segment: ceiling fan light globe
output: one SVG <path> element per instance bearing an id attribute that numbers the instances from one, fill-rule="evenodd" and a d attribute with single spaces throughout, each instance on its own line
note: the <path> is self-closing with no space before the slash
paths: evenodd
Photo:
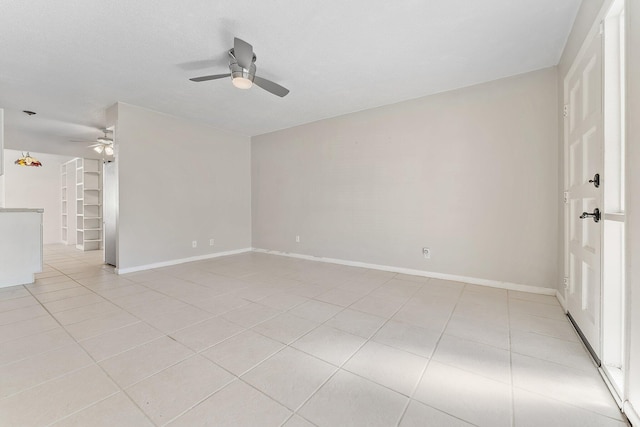
<path id="1" fill-rule="evenodd" d="M 106 146 L 104 150 L 105 154 L 112 156 L 114 153 L 113 147 L 109 146 Z"/>
<path id="2" fill-rule="evenodd" d="M 232 80 L 233 85 L 237 88 L 242 89 L 249 89 L 252 87 L 253 83 L 250 79 L 243 77 L 234 77 Z"/>
<path id="3" fill-rule="evenodd" d="M 105 148 L 101 145 L 95 147 L 92 149 L 98 153 L 102 153 L 104 149 Z"/>

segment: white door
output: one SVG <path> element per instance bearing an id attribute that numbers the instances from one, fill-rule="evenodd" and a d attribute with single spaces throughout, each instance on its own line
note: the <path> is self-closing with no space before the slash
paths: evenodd
<path id="1" fill-rule="evenodd" d="M 590 346 L 595 357 L 599 360 L 601 356 L 601 237 L 602 218 L 597 223 L 591 214 L 602 209 L 602 185 L 597 187 L 593 177 L 598 174 L 602 177 L 603 167 L 603 84 L 601 35 L 597 33 L 586 42 L 585 47 L 577 57 L 564 82 L 565 124 L 565 185 L 567 201 L 565 215 L 568 233 L 567 238 L 568 259 L 567 264 L 568 287 L 566 297 L 568 312 Z"/>

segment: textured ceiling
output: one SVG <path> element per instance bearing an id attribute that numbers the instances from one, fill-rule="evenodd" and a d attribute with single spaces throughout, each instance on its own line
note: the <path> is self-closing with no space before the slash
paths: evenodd
<path id="1" fill-rule="evenodd" d="M 555 65 L 559 59 L 581 0 L 383 0 L 319 1 L 281 0 L 262 1 L 228 0 L 108 0 L 4 0 L 0 2 L 0 108 L 5 108 L 6 147 L 19 149 L 40 146 L 44 152 L 61 152 L 53 147 L 78 147 L 68 139 L 94 139 L 99 136 L 106 107 L 120 101 L 199 121 L 246 135 L 255 135 L 342 114 L 406 100 Z M 235 89 L 227 79 L 194 84 L 189 77 L 228 72 L 226 53 L 236 35 L 254 45 L 258 75 L 275 81 L 292 90 L 286 98 L 278 98 L 256 87 L 246 91 Z M 31 118 L 19 112 L 25 108 L 39 113 Z"/>

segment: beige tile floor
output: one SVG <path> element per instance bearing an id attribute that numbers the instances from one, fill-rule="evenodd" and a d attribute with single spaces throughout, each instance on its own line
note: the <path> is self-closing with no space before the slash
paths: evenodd
<path id="1" fill-rule="evenodd" d="M 254 253 L 244 254 L 119 276 L 100 263 L 101 252 L 80 252 L 62 245 L 45 247 L 45 268 L 32 285 L 0 289 L 0 426 L 8 426 L 287 426 L 544 426 L 625 426 L 619 411 L 556 300 L 551 297 Z"/>

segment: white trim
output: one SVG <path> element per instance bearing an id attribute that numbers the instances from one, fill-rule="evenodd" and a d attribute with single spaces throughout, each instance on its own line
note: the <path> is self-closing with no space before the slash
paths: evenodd
<path id="1" fill-rule="evenodd" d="M 559 302 L 565 313 L 567 312 L 567 308 L 565 299 L 562 291 L 558 290 L 556 290 L 556 297 Z"/>
<path id="2" fill-rule="evenodd" d="M 308 260 L 364 268 L 405 274 L 424 277 L 455 281 L 496 288 L 547 295 L 556 295 L 556 289 L 492 280 L 434 272 L 382 265 L 361 262 L 299 254 L 257 248 L 253 248 L 254 252 L 264 253 Z"/>
<path id="3" fill-rule="evenodd" d="M 635 410 L 633 406 L 630 401 L 626 400 L 623 404 L 623 412 L 626 416 L 633 426 L 640 426 L 640 416 Z"/>
<path id="4" fill-rule="evenodd" d="M 621 410 L 623 406 L 623 402 L 612 380 L 610 379 L 606 369 L 602 367 L 598 367 L 598 370 L 609 391 L 616 403 Z"/>
<path id="5" fill-rule="evenodd" d="M 117 275 L 147 270 L 191 262 L 226 256 L 251 252 L 253 248 L 243 248 L 241 249 L 207 254 L 185 258 L 166 261 L 127 268 L 116 268 L 115 271 Z"/>

